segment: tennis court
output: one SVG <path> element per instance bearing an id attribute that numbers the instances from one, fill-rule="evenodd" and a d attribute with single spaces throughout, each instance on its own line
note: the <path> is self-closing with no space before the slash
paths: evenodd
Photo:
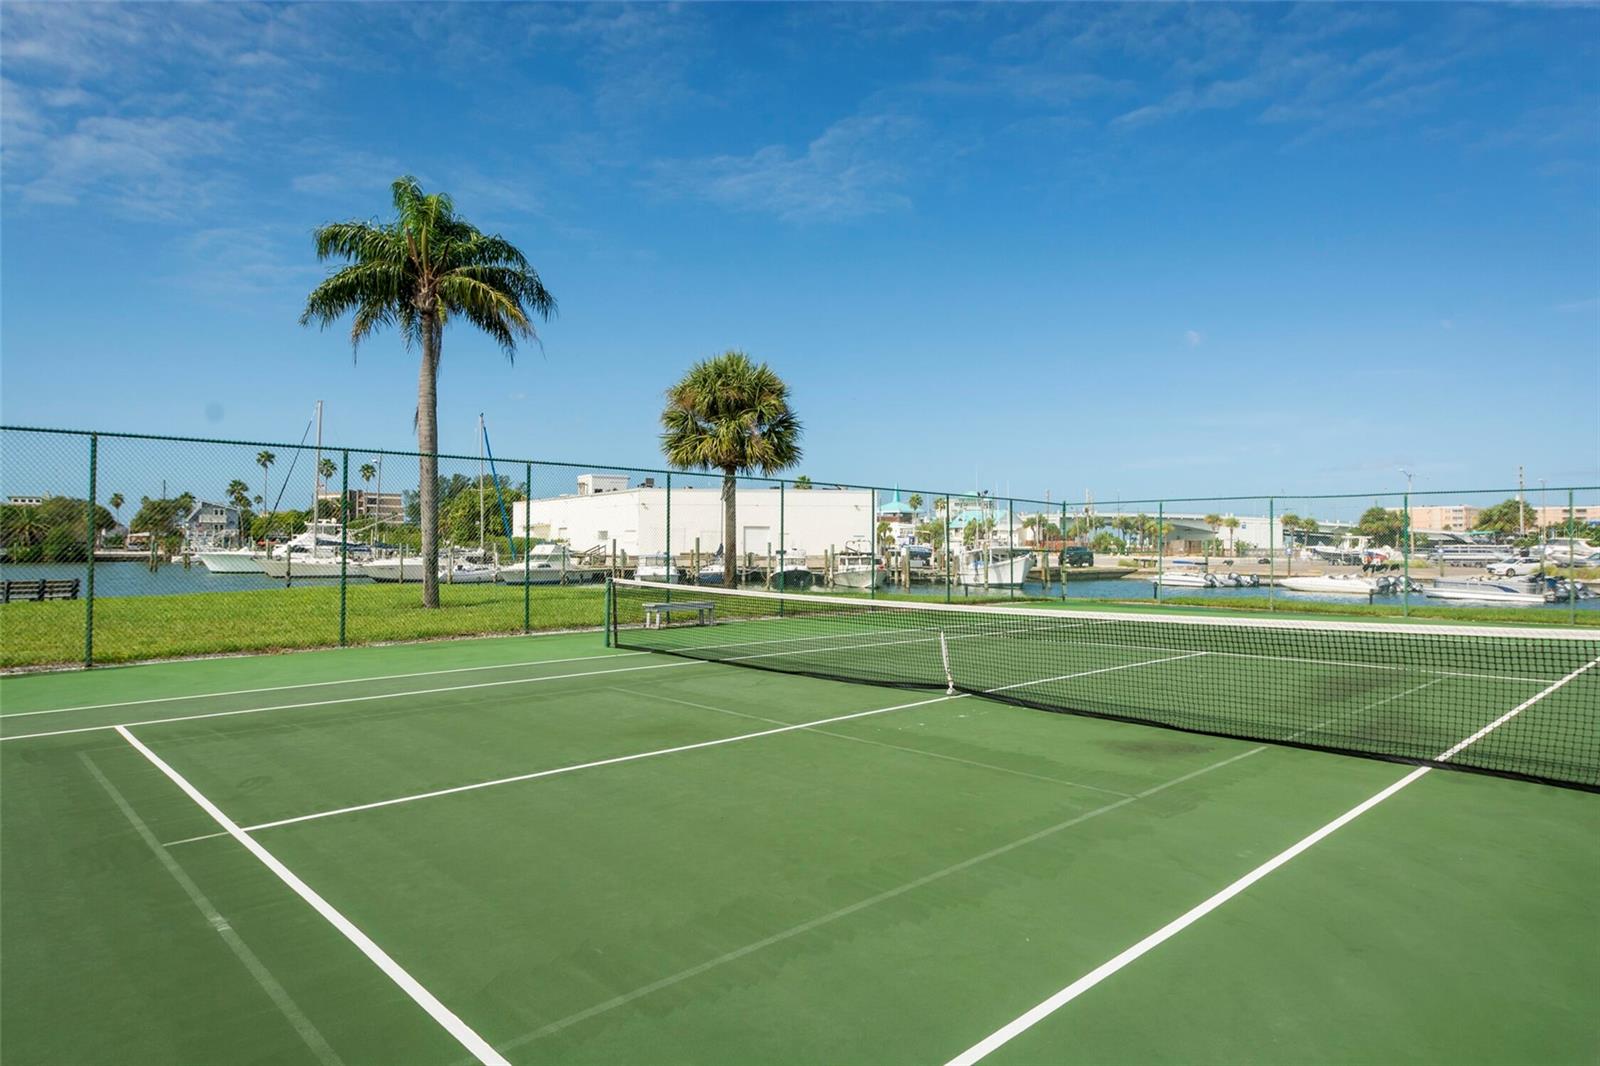
<path id="1" fill-rule="evenodd" d="M 877 605 L 617 584 L 608 632 L 369 648 L 131 667 L 0 680 L 1 1056 L 8 1062 L 616 1063 L 1287 1062 L 1593 1062 L 1600 1057 L 1600 903 L 1600 642 L 1591 634 L 1203 620 Z M 712 603 L 709 619 L 661 604 Z"/>

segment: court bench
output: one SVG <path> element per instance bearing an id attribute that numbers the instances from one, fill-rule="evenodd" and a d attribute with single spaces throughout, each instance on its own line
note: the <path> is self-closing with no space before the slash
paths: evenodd
<path id="1" fill-rule="evenodd" d="M 708 625 L 714 622 L 715 603 L 708 601 L 687 601 L 653 602 L 643 604 L 644 622 L 646 628 L 657 629 L 670 622 L 671 615 L 677 613 L 696 613 L 698 625 Z"/>
<path id="2" fill-rule="evenodd" d="M 76 600 L 79 596 L 80 578 L 65 579 L 29 579 L 7 580 L 0 584 L 0 603 L 19 601 Z"/>

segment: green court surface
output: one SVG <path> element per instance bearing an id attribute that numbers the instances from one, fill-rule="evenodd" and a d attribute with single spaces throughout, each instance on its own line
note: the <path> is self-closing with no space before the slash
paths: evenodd
<path id="1" fill-rule="evenodd" d="M 468 641 L 139 666 L 0 679 L 0 1059 L 7 1063 L 753 1063 L 1600 1062 L 1600 795 L 1575 789 L 1045 711 L 937 688 L 893 689 L 612 647 L 592 634 Z M 1344 739 L 1392 734 L 1409 706 L 1441 747 L 1550 687 L 1545 674 L 1499 681 L 1353 675 L 1321 665 L 1314 682 Z M 1083 651 L 1085 699 L 1119 700 L 1103 665 L 1155 665 L 1141 696 L 1180 704 L 1213 666 Z M 911 667 L 945 666 L 912 644 L 884 650 Z M 765 637 L 733 626 L 707 630 L 731 646 Z M 1248 707 L 1277 673 L 1258 666 L 1261 683 L 1232 693 Z M 956 671 L 994 667 L 991 655 L 957 652 Z"/>

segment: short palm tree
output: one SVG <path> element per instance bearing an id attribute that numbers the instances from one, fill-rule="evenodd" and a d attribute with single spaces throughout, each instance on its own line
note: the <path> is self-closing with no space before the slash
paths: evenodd
<path id="1" fill-rule="evenodd" d="M 512 360 L 519 340 L 538 340 L 531 318 L 549 319 L 557 303 L 523 253 L 499 235 L 485 234 L 457 215 L 449 195 L 425 193 L 415 178 L 406 176 L 392 183 L 392 196 L 396 217 L 386 224 L 359 220 L 328 224 L 314 232 L 318 258 L 347 261 L 310 293 L 300 321 L 326 327 L 350 311 L 353 315 L 350 335 L 353 347 L 384 326 L 394 326 L 421 350 L 416 420 L 420 458 L 419 496 L 424 607 L 438 607 L 438 486 L 437 381 L 444 327 L 457 315 L 490 336 Z"/>
<path id="2" fill-rule="evenodd" d="M 800 437 L 803 429 L 788 403 L 788 386 L 765 364 L 755 364 L 742 352 L 732 350 L 694 364 L 682 379 L 666 392 L 667 405 L 661 414 L 663 454 L 670 465 L 678 469 L 720 470 L 723 474 L 722 496 L 724 513 L 724 582 L 730 587 L 736 583 L 737 540 L 736 499 L 737 475 L 754 470 L 768 476 L 792 467 L 801 458 Z"/>

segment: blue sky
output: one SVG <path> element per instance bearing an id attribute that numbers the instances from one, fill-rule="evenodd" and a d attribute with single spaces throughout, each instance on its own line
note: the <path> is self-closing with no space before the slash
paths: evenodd
<path id="1" fill-rule="evenodd" d="M 7 3 L 0 38 L 3 77 L 0 415 L 5 421 L 293 441 L 321 398 L 332 440 L 404 448 L 411 436 L 417 362 L 395 335 L 379 336 L 352 362 L 346 335 L 297 325 L 305 294 L 321 278 L 309 232 L 324 221 L 386 214 L 389 182 L 405 172 L 453 195 L 462 214 L 522 246 L 560 301 L 560 313 L 513 365 L 464 327 L 446 334 L 441 387 L 442 448 L 471 452 L 480 409 L 502 454 L 656 465 L 660 393 L 691 361 L 735 346 L 771 363 L 792 385 L 813 477 L 1069 497 L 1398 489 L 1401 465 L 1418 472 L 1417 490 L 1514 483 L 1600 481 L 1600 8 L 1487 6 L 999 6 L 119 5 Z"/>

